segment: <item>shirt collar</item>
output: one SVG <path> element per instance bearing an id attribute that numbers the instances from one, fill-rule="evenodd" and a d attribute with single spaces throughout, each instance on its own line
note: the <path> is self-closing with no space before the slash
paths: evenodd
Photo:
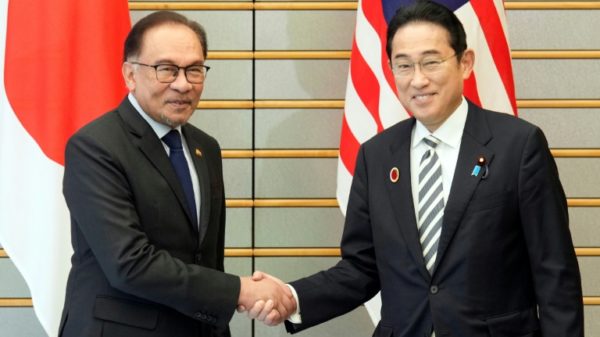
<path id="1" fill-rule="evenodd" d="M 146 113 L 144 111 L 139 104 L 135 97 L 129 92 L 128 98 L 131 103 L 135 109 L 146 122 L 147 122 L 158 137 L 160 139 L 173 129 L 166 125 L 158 122 L 153 119 Z M 181 133 L 181 126 L 174 128 Z"/>
<path id="2" fill-rule="evenodd" d="M 462 97 L 461 103 L 457 108 L 435 132 L 431 133 L 420 121 L 416 121 L 412 146 L 413 148 L 419 145 L 424 138 L 431 134 L 437 138 L 443 143 L 455 148 L 459 146 L 466 121 L 468 110 L 468 105 L 466 99 Z"/>

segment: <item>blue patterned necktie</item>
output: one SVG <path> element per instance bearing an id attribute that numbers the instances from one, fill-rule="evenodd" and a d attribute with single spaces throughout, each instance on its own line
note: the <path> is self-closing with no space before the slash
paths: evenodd
<path id="1" fill-rule="evenodd" d="M 188 208 L 191 213 L 193 221 L 196 226 L 198 225 L 196 204 L 194 196 L 194 191 L 189 168 L 183 150 L 181 136 L 177 130 L 172 130 L 161 139 L 167 144 L 170 150 L 169 158 L 183 189 Z"/>

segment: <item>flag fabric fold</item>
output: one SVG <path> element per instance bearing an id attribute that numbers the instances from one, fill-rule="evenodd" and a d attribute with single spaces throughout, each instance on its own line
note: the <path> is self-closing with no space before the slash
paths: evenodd
<path id="1" fill-rule="evenodd" d="M 65 145 L 68 138 L 80 127 L 118 104 L 126 92 L 120 72 L 123 42 L 130 26 L 127 0 L 112 1 L 96 0 L 79 1 L 59 0 L 2 0 L 0 4 L 0 122 L 0 243 L 24 278 L 30 290 L 36 315 L 49 336 L 57 335 L 72 250 L 70 240 L 70 222 L 67 208 L 62 195 L 62 181 Z"/>
<path id="2" fill-rule="evenodd" d="M 341 134 L 337 181 L 337 199 L 341 210 L 345 215 L 358 149 L 361 144 L 382 130 L 410 116 L 397 99 L 393 76 L 389 67 L 385 50 L 387 24 L 398 8 L 414 2 L 414 0 L 358 0 L 355 32 L 352 48 Z M 462 23 L 466 31 L 468 47 L 475 50 L 475 66 L 471 77 L 465 82 L 464 93 L 466 97 L 484 108 L 517 115 L 515 94 L 510 52 L 506 30 L 506 19 L 502 0 L 438 0 L 437 2 L 453 10 Z M 380 297 L 376 297 L 365 305 L 375 325 L 379 320 Z"/>

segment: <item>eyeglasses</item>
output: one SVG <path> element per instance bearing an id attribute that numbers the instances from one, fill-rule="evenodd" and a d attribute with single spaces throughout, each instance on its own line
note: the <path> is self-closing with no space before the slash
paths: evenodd
<path id="1" fill-rule="evenodd" d="M 170 64 L 164 64 L 150 65 L 138 62 L 133 61 L 129 61 L 129 63 L 149 67 L 154 68 L 156 75 L 157 80 L 162 83 L 170 83 L 174 82 L 177 78 L 179 74 L 180 69 L 183 69 L 186 79 L 189 83 L 196 84 L 202 84 L 206 77 L 208 71 L 210 67 L 203 65 L 192 65 L 185 67 L 180 67 L 176 65 Z"/>
<path id="2" fill-rule="evenodd" d="M 456 56 L 456 53 L 450 56 L 445 58 L 433 57 L 427 57 L 417 62 L 400 61 L 392 64 L 392 70 L 393 74 L 397 77 L 408 77 L 414 74 L 416 65 L 418 64 L 422 73 L 427 74 L 432 74 L 442 69 L 443 63 L 452 58 Z"/>

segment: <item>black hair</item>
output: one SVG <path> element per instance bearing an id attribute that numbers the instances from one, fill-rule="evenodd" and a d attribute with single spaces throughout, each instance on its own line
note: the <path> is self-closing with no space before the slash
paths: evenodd
<path id="1" fill-rule="evenodd" d="M 141 51 L 144 34 L 150 29 L 156 27 L 166 24 L 178 24 L 183 25 L 191 29 L 197 35 L 198 39 L 201 44 L 204 58 L 207 56 L 207 39 L 205 29 L 198 23 L 193 21 L 178 13 L 170 11 L 157 11 L 143 18 L 134 25 L 125 40 L 123 62 L 127 61 L 131 57 L 137 57 Z"/>
<path id="2" fill-rule="evenodd" d="M 428 22 L 439 26 L 443 28 L 449 33 L 450 45 L 455 52 L 459 60 L 461 59 L 463 52 L 467 49 L 466 36 L 463 25 L 453 12 L 444 6 L 429 0 L 418 0 L 410 6 L 399 8 L 389 23 L 387 31 L 387 39 L 386 52 L 389 60 L 391 56 L 392 41 L 397 31 L 401 28 L 410 23 L 419 22 Z"/>

